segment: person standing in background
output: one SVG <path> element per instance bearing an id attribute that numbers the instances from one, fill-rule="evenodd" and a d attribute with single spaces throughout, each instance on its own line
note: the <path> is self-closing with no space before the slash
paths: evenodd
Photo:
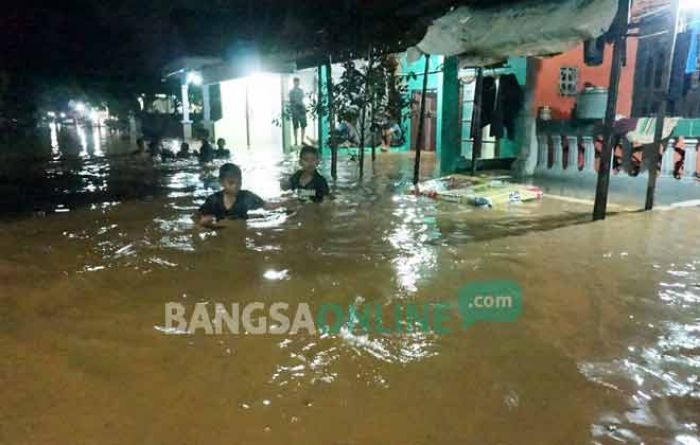
<path id="1" fill-rule="evenodd" d="M 307 125 L 306 114 L 306 108 L 304 102 L 304 92 L 300 87 L 300 79 L 296 76 L 293 80 L 293 87 L 289 93 L 289 98 L 293 128 L 294 145 L 298 147 L 299 143 L 297 130 L 301 129 L 301 142 L 305 141 L 305 129 Z"/>

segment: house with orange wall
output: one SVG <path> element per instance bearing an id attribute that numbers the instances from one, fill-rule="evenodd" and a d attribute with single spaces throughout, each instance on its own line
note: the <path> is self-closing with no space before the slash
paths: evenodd
<path id="1" fill-rule="evenodd" d="M 546 106 L 551 107 L 552 119 L 570 119 L 576 102 L 576 96 L 562 95 L 560 91 L 560 73 L 562 68 L 577 68 L 576 91 L 581 91 L 587 83 L 594 86 L 608 88 L 612 56 L 612 45 L 606 45 L 602 64 L 598 66 L 589 66 L 584 63 L 583 43 L 570 50 L 554 57 L 538 59 L 536 63 L 536 75 L 534 89 L 534 107 L 533 112 L 537 113 L 540 108 Z M 635 65 L 637 50 L 637 38 L 629 38 L 627 42 L 626 65 L 622 69 L 617 102 L 617 114 L 627 117 L 631 115 Z"/>

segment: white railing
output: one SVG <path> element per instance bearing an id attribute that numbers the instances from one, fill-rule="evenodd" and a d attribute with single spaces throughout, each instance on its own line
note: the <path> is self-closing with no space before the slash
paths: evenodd
<path id="1" fill-rule="evenodd" d="M 593 137 L 587 136 L 566 136 L 539 133 L 537 139 L 538 144 L 536 174 L 553 175 L 588 175 L 597 173 L 599 163 L 596 159 L 596 144 Z M 614 157 L 611 166 L 615 174 L 623 175 L 631 173 L 636 170 L 640 176 L 646 175 L 646 162 L 642 161 L 640 153 L 633 154 L 631 146 L 625 143 L 614 151 Z M 679 147 L 685 152 L 682 170 L 678 179 L 691 178 L 697 177 L 700 173 L 697 167 L 699 139 L 684 139 Z M 676 139 L 671 139 L 663 153 L 660 171 L 661 176 L 674 176 L 675 165 L 677 161 L 676 150 Z M 636 163 L 639 167 L 633 168 Z"/>

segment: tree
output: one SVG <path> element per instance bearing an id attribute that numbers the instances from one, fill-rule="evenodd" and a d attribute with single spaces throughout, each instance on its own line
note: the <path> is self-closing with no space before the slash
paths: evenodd
<path id="1" fill-rule="evenodd" d="M 359 124 L 360 139 L 359 144 L 359 160 L 360 176 L 363 176 L 365 144 L 368 140 L 372 151 L 372 160 L 375 160 L 375 150 L 383 124 L 389 119 L 395 120 L 403 129 L 404 120 L 410 115 L 411 98 L 408 93 L 408 79 L 415 76 L 414 72 L 402 77 L 398 72 L 398 63 L 394 55 L 379 47 L 371 47 L 363 63 L 350 59 L 343 63 L 343 72 L 338 83 L 333 85 L 329 68 L 328 92 L 323 100 L 315 104 L 315 114 L 334 116 Z M 331 118 L 329 122 L 329 143 L 332 154 L 332 176 L 336 169 L 337 158 L 335 154 L 340 137 Z"/>

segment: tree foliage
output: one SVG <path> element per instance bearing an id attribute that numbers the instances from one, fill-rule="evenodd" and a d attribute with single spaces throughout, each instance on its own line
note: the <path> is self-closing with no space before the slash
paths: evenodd
<path id="1" fill-rule="evenodd" d="M 410 114 L 411 99 L 408 88 L 408 80 L 415 77 L 414 73 L 403 74 L 399 72 L 399 64 L 395 55 L 382 52 L 380 48 L 372 48 L 366 59 L 345 61 L 342 65 L 342 73 L 338 81 L 333 83 L 332 90 L 333 115 L 340 121 L 346 120 L 354 124 L 359 131 L 364 127 L 370 145 L 377 140 L 379 128 L 388 121 L 394 121 L 404 128 L 404 123 Z M 321 101 L 311 101 L 310 111 L 314 117 L 329 115 L 329 99 L 327 93 L 324 89 Z M 340 138 L 335 129 L 335 123 L 329 122 L 331 139 L 331 145 Z"/>

